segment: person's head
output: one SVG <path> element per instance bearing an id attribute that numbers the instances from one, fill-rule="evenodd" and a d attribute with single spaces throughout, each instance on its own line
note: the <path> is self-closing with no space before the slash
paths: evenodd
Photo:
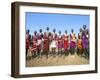
<path id="1" fill-rule="evenodd" d="M 49 27 L 47 27 L 46 30 L 49 31 Z"/>
<path id="2" fill-rule="evenodd" d="M 74 31 L 72 28 L 71 32 L 73 33 Z"/>
<path id="3" fill-rule="evenodd" d="M 82 32 L 82 28 L 80 28 L 80 32 Z"/>
<path id="4" fill-rule="evenodd" d="M 42 33 L 42 29 L 40 29 L 39 32 Z"/>
<path id="5" fill-rule="evenodd" d="M 54 28 L 53 30 L 54 34 L 56 31 Z"/>
<path id="6" fill-rule="evenodd" d="M 65 30 L 66 35 L 67 34 L 67 30 Z"/>
<path id="7" fill-rule="evenodd" d="M 26 33 L 29 33 L 30 31 L 31 30 L 26 30 Z"/>
<path id="8" fill-rule="evenodd" d="M 37 33 L 37 31 L 34 31 L 35 36 Z"/>
<path id="9" fill-rule="evenodd" d="M 83 25 L 83 29 L 85 30 L 86 29 L 86 25 Z"/>
<path id="10" fill-rule="evenodd" d="M 49 36 L 51 36 L 51 32 L 50 31 Z"/>
<path id="11" fill-rule="evenodd" d="M 59 31 L 59 34 L 61 34 L 61 31 Z"/>
<path id="12" fill-rule="evenodd" d="M 78 35 L 78 39 L 81 39 L 80 35 L 79 37 Z"/>

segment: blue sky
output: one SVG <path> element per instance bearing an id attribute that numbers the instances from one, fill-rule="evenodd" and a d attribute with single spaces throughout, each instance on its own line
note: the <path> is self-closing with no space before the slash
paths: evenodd
<path id="1" fill-rule="evenodd" d="M 44 33 L 46 31 L 46 27 L 49 27 L 51 32 L 52 32 L 52 31 L 55 27 L 57 34 L 60 29 L 62 33 L 62 35 L 65 31 L 66 30 L 67 30 L 69 35 L 71 33 L 71 29 L 74 29 L 74 31 L 77 35 L 79 31 L 79 29 L 83 27 L 83 25 L 86 25 L 88 29 L 89 28 L 90 16 L 88 15 L 82 15 L 68 14 L 54 14 L 44 13 L 40 13 L 26 12 L 25 16 L 26 26 L 26 30 L 28 29 L 30 30 L 30 34 L 33 34 L 35 30 L 36 31 L 38 32 L 40 28 L 41 29 L 42 29 Z"/>

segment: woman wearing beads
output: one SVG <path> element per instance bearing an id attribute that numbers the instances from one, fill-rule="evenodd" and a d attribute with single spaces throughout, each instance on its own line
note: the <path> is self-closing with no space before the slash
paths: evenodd
<path id="1" fill-rule="evenodd" d="M 66 30 L 63 38 L 64 40 L 64 49 L 65 55 L 68 55 L 69 49 L 68 51 L 69 45 L 69 37 L 67 33 L 67 30 Z"/>
<path id="2" fill-rule="evenodd" d="M 58 55 L 59 53 L 62 54 L 63 48 L 63 38 L 61 34 L 61 31 L 59 31 L 58 40 Z"/>
<path id="3" fill-rule="evenodd" d="M 50 46 L 50 50 L 52 53 L 56 53 L 57 47 L 57 36 L 56 31 L 57 30 L 53 29 L 53 33 L 51 35 L 51 41 Z"/>
<path id="4" fill-rule="evenodd" d="M 71 30 L 70 39 L 70 51 L 72 55 L 75 53 L 76 45 L 76 36 L 73 29 Z"/>
<path id="5" fill-rule="evenodd" d="M 82 30 L 81 28 L 79 33 L 78 34 L 77 48 L 77 53 L 78 55 L 82 55 L 83 53 L 83 49 L 82 36 Z"/>

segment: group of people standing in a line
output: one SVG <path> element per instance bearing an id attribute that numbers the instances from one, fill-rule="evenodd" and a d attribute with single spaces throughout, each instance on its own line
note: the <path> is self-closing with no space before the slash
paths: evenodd
<path id="1" fill-rule="evenodd" d="M 75 34 L 73 29 L 71 30 L 71 34 L 68 34 L 66 29 L 64 34 L 62 34 L 60 30 L 57 35 L 56 30 L 57 29 L 53 29 L 53 32 L 49 32 L 49 27 L 47 27 L 46 32 L 43 33 L 41 28 L 37 34 L 37 31 L 34 31 L 33 35 L 30 35 L 29 30 L 26 30 L 26 57 L 31 58 L 31 57 L 33 58 L 39 56 L 41 57 L 42 55 L 46 55 L 47 59 L 48 57 L 48 55 L 51 54 L 55 56 L 60 54 L 61 55 L 68 55 L 69 53 L 73 55 L 74 53 L 75 55 L 75 51 L 78 55 L 85 55 L 85 57 L 89 58 L 89 31 L 86 27 L 86 25 L 83 25 L 83 30 L 81 27 L 78 34 L 78 36 L 75 35 L 77 34 Z"/>

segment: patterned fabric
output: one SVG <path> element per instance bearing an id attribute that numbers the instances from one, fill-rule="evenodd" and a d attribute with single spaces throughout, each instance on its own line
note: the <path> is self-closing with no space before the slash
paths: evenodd
<path id="1" fill-rule="evenodd" d="M 81 49 L 79 50 L 83 49 L 82 39 L 78 39 L 78 44 L 77 42 L 78 48 L 79 49 Z"/>
<path id="2" fill-rule="evenodd" d="M 33 53 L 35 51 L 37 51 L 37 45 L 35 44 L 34 43 L 32 49 Z"/>
<path id="3" fill-rule="evenodd" d="M 32 49 L 33 53 L 35 51 L 37 51 L 37 35 L 34 35 L 33 38 L 33 42 Z"/>
<path id="4" fill-rule="evenodd" d="M 70 43 L 70 48 L 76 48 L 76 42 L 72 41 Z"/>
<path id="5" fill-rule="evenodd" d="M 30 35 L 28 34 L 26 34 L 26 49 L 28 49 L 30 45 Z"/>
<path id="6" fill-rule="evenodd" d="M 58 48 L 63 48 L 63 40 L 61 35 L 59 35 L 58 38 Z"/>
<path id="7" fill-rule="evenodd" d="M 51 38 L 50 48 L 57 48 L 57 44 L 56 37 L 57 37 L 56 33 L 52 33 Z"/>
<path id="8" fill-rule="evenodd" d="M 42 48 L 42 40 L 43 34 L 41 33 L 40 32 L 37 36 L 37 46 L 38 50 L 41 50 Z"/>
<path id="9" fill-rule="evenodd" d="M 68 40 L 68 35 L 65 35 L 64 38 L 64 48 L 65 50 L 68 49 L 69 45 Z"/>
<path id="10" fill-rule="evenodd" d="M 74 33 L 70 35 L 70 41 L 71 39 L 70 44 L 70 48 L 76 48 L 76 37 Z"/>
<path id="11" fill-rule="evenodd" d="M 86 29 L 84 32 L 83 30 L 82 37 L 83 46 L 84 50 L 86 47 L 87 49 L 89 45 L 87 44 L 89 43 L 88 38 L 86 34 Z"/>
<path id="12" fill-rule="evenodd" d="M 34 35 L 33 38 L 33 43 L 36 43 L 37 41 L 37 35 Z"/>
<path id="13" fill-rule="evenodd" d="M 88 40 L 85 36 L 85 38 L 83 38 L 83 46 L 84 50 L 86 48 L 88 48 Z"/>
<path id="14" fill-rule="evenodd" d="M 43 39 L 44 39 L 43 47 L 43 51 L 44 51 L 48 52 L 49 50 L 49 44 L 50 46 L 49 41 L 50 43 L 49 38 L 47 35 L 44 35 Z"/>

